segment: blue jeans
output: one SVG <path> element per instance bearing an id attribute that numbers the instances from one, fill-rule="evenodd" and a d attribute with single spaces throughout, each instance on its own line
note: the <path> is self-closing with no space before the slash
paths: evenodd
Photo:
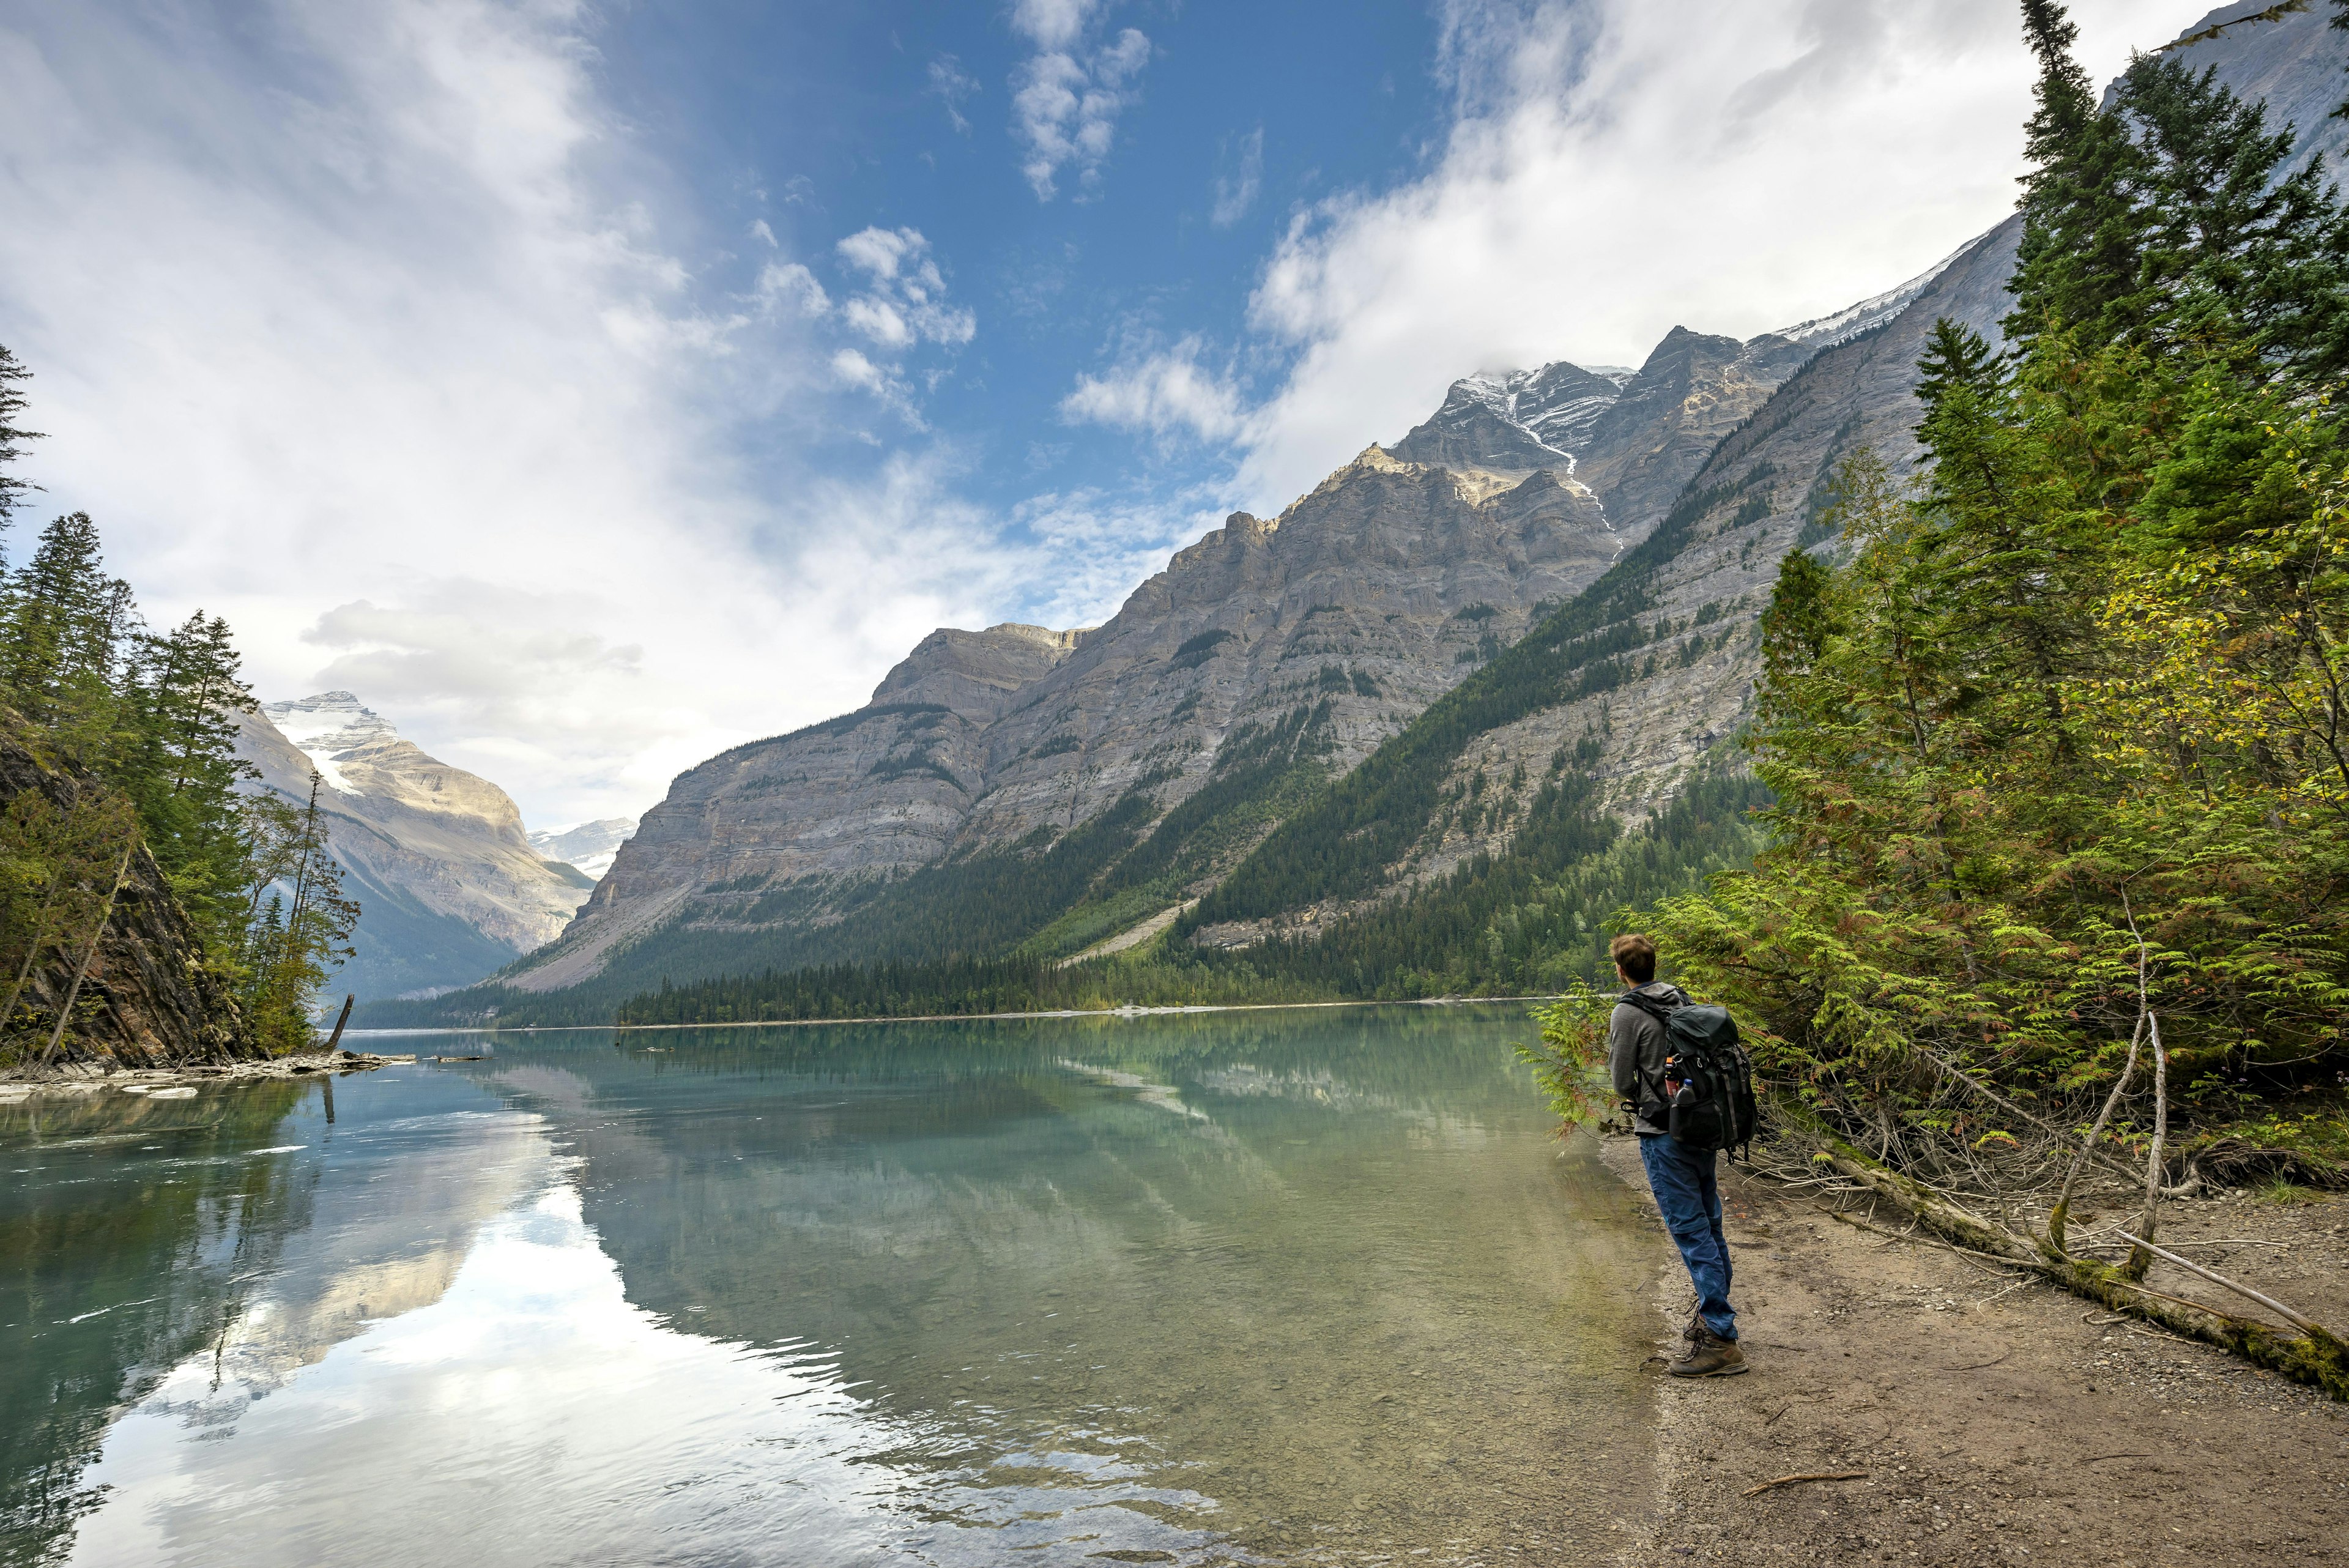
<path id="1" fill-rule="evenodd" d="M 1717 1182 L 1715 1153 L 1692 1151 L 1669 1136 L 1643 1136 L 1639 1138 L 1643 1163 L 1662 1217 L 1682 1254 L 1699 1296 L 1699 1311 L 1707 1326 L 1721 1338 L 1734 1341 L 1737 1336 L 1733 1310 L 1729 1302 L 1732 1271 Z"/>

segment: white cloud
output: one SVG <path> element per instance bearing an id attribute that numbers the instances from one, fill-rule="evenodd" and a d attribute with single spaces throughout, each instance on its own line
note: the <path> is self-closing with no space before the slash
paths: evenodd
<path id="1" fill-rule="evenodd" d="M 867 296 L 852 299 L 843 308 L 844 318 L 854 327 L 885 348 L 902 348 L 915 342 L 915 335 L 903 316 L 890 302 L 878 296 Z"/>
<path id="2" fill-rule="evenodd" d="M 1042 49 L 1061 50 L 1075 45 L 1092 14 L 1100 8 L 1099 0 L 1017 0 L 1011 17 L 1013 28 Z"/>
<path id="3" fill-rule="evenodd" d="M 963 69 L 957 57 L 949 54 L 940 56 L 930 63 L 927 72 L 928 82 L 927 92 L 940 99 L 945 107 L 951 125 L 957 133 L 968 136 L 971 130 L 970 122 L 961 111 L 961 106 L 971 96 L 981 90 L 979 82 Z"/>
<path id="4" fill-rule="evenodd" d="M 1101 377 L 1083 376 L 1060 406 L 1062 417 L 1071 422 L 1092 422 L 1166 437 L 1185 432 L 1208 441 L 1228 441 L 1243 434 L 1247 423 L 1239 394 L 1229 379 L 1200 366 L 1201 340 L 1192 336 L 1166 349 L 1131 358 Z"/>
<path id="5" fill-rule="evenodd" d="M 1254 203 L 1261 186 L 1263 134 L 1261 126 L 1237 140 L 1237 171 L 1228 179 L 1219 171 L 1214 182 L 1214 198 L 1210 216 L 1211 226 L 1225 228 L 1236 223 Z"/>
<path id="6" fill-rule="evenodd" d="M 809 269 L 781 254 L 750 265 L 681 253 L 678 190 L 600 98 L 586 9 L 567 0 L 383 0 L 368 6 L 272 0 L 240 8 L 233 27 L 128 1 L 8 9 L 0 37 L 0 338 L 29 363 L 40 443 L 28 470 L 50 504 L 90 509 L 153 620 L 174 622 L 197 605 L 228 617 L 264 699 L 348 685 L 431 752 L 506 785 L 535 822 L 636 813 L 660 796 L 671 774 L 727 744 L 852 708 L 911 641 L 942 620 L 978 624 L 1014 592 L 997 521 L 956 500 L 947 467 L 902 459 L 862 482 L 800 472 L 792 456 L 833 421 L 843 377 L 887 393 L 891 371 L 826 337 L 851 328 Z M 936 265 L 913 235 L 877 289 L 924 342 L 968 342 L 974 324 L 944 301 Z"/>
<path id="7" fill-rule="evenodd" d="M 769 262 L 761 270 L 754 291 L 759 301 L 771 307 L 787 306 L 809 317 L 822 317 L 831 310 L 831 303 L 826 291 L 805 265 L 796 263 Z"/>
<path id="8" fill-rule="evenodd" d="M 1081 193 L 1096 189 L 1113 141 L 1115 118 L 1133 98 L 1133 85 L 1151 55 L 1151 42 L 1141 31 L 1128 26 L 1100 44 L 1089 43 L 1102 6 L 1102 0 L 1019 0 L 1011 14 L 1011 26 L 1038 51 L 1020 65 L 1013 76 L 1013 130 L 1023 150 L 1022 171 L 1040 202 L 1053 198 L 1061 173 L 1073 170 Z"/>
<path id="9" fill-rule="evenodd" d="M 1999 0 L 1714 0 L 1701 5 L 1659 5 L 1638 0 L 1454 0 L 1441 9 L 1442 71 L 1456 99 L 1454 121 L 1424 172 L 1386 191 L 1344 192 L 1297 218 L 1275 249 L 1250 306 L 1258 346 L 1287 357 L 1291 372 L 1248 431 L 1242 490 L 1254 505 L 1279 505 L 1373 439 L 1392 440 L 1434 406 L 1450 380 L 1477 366 L 1574 359 L 1636 365 L 1672 325 L 1745 336 L 1826 313 L 1915 274 L 2011 212 L 2033 71 L 2013 6 Z M 2209 0 L 2080 0 L 2085 61 L 2100 78 L 2204 10 Z"/>
<path id="10" fill-rule="evenodd" d="M 1057 628 L 1100 625 L 1114 614 L 1140 582 L 1165 567 L 1169 555 L 1224 522 L 1224 509 L 1206 490 L 1186 491 L 1159 502 L 1120 502 L 1092 489 L 1035 496 L 1016 510 L 1016 517 L 1030 532 L 1033 562 L 1050 568 L 1036 578 L 1049 585 L 1049 592 L 1031 599 L 1024 615 Z"/>
<path id="11" fill-rule="evenodd" d="M 837 242 L 836 252 L 848 265 L 867 275 L 870 289 L 843 306 L 843 320 L 882 348 L 897 352 L 925 340 L 953 348 L 969 342 L 976 334 L 976 317 L 970 310 L 951 306 L 945 301 L 946 286 L 925 237 L 916 229 L 869 227 Z"/>
<path id="12" fill-rule="evenodd" d="M 918 232 L 911 229 L 886 230 L 876 227 L 869 227 L 837 242 L 836 249 L 845 263 L 868 274 L 875 282 L 895 279 L 901 265 L 910 255 L 917 255 L 926 248 L 926 243 Z"/>
<path id="13" fill-rule="evenodd" d="M 834 352 L 830 361 L 832 369 L 841 380 L 875 391 L 886 389 L 887 381 L 882 371 L 863 353 L 851 348 Z"/>

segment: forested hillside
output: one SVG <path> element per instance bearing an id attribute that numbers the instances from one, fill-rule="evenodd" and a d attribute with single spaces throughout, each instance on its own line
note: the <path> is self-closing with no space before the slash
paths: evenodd
<path id="1" fill-rule="evenodd" d="M 241 794 L 234 715 L 253 703 L 225 622 L 199 611 L 167 631 L 146 625 L 128 584 L 106 571 L 97 525 L 80 512 L 47 523 L 21 567 L 0 557 L 0 1071 L 99 1058 L 131 1064 L 223 1059 L 306 1044 L 311 998 L 339 957 L 356 909 L 340 893 L 339 874 L 306 804 Z M 9 525 L 35 491 L 13 468 L 38 433 L 25 427 L 29 371 L 0 348 L 0 529 Z"/>
<path id="2" fill-rule="evenodd" d="M 1955 322 L 1940 323 L 1923 359 L 1920 432 L 1930 463 L 1913 484 L 1863 451 L 1839 467 L 1837 558 L 1790 556 L 1771 600 L 1752 751 L 1775 802 L 1761 814 L 1770 842 L 1755 866 L 1662 906 L 1654 924 L 1689 978 L 1762 1026 L 1766 1060 L 1840 1129 L 1927 1164 L 1960 1158 L 1949 1140 L 2021 1125 L 1951 1078 L 1974 1075 L 2049 1105 L 2128 1079 L 2142 1055 L 2168 1096 L 2221 1104 L 2245 1085 L 2326 1080 L 2344 1064 L 2349 981 L 2349 432 L 2337 400 L 2349 363 L 2349 216 L 2323 171 L 2296 158 L 2293 134 L 2175 55 L 2141 59 L 2101 108 L 2072 58 L 2060 7 L 2029 7 L 2044 67 L 2006 354 Z"/>

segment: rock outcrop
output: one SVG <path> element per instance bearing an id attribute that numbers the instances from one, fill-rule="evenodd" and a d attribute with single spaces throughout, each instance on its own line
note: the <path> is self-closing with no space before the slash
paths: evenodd
<path id="1" fill-rule="evenodd" d="M 318 798 L 332 852 L 347 871 L 347 888 L 363 907 L 354 942 L 358 953 L 329 984 L 372 998 L 465 985 L 554 938 L 587 895 L 588 878 L 543 857 L 530 844 L 515 803 L 493 784 L 430 757 L 349 693 L 336 691 L 296 701 L 272 703 L 240 719 L 240 752 L 261 774 L 256 785 L 304 803 L 314 767 L 324 781 Z"/>
<path id="2" fill-rule="evenodd" d="M 142 846 L 131 854 L 101 936 L 92 950 L 84 933 L 68 933 L 29 973 L 17 1005 L 17 1019 L 33 1026 L 15 1044 L 36 1064 L 46 1056 L 48 1034 L 39 1024 L 54 1020 L 70 995 L 74 1016 L 52 1064 L 72 1068 L 113 1067 L 147 1068 L 238 1062 L 264 1055 L 232 994 L 203 961 L 192 930 L 150 855 Z M 28 792 L 37 792 L 61 811 L 70 812 L 88 784 L 47 763 L 14 740 L 0 739 L 0 807 Z M 101 900 L 115 869 L 110 865 L 91 871 L 88 880 L 93 904 Z M 85 950 L 93 954 L 77 992 L 73 981 Z"/>

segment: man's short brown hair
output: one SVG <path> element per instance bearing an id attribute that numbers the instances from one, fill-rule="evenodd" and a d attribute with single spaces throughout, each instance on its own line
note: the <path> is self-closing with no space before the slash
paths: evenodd
<path id="1" fill-rule="evenodd" d="M 1609 943 L 1609 956 L 1634 985 L 1651 982 L 1655 972 L 1657 951 L 1654 942 L 1644 934 L 1629 933 L 1616 936 Z"/>

